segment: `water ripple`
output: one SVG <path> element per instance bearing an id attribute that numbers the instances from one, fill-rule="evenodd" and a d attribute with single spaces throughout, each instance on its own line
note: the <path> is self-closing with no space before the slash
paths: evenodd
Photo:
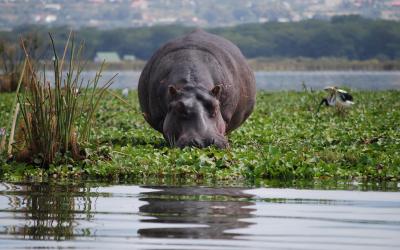
<path id="1" fill-rule="evenodd" d="M 59 184 L 55 183 L 0 183 L 0 246 L 5 249 L 51 248 L 64 249 L 70 248 L 101 249 L 117 248 L 122 249 L 167 249 L 337 249 L 400 249 L 400 192 L 323 191 L 319 190 L 275 189 L 270 188 L 254 189 L 231 187 L 186 187 L 119 185 L 104 186 L 84 183 Z"/>

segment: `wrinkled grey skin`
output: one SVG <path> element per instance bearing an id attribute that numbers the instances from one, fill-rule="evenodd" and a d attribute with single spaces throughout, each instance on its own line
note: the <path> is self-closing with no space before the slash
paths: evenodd
<path id="1" fill-rule="evenodd" d="M 238 48 L 228 40 L 201 30 L 196 30 L 186 36 L 170 41 L 158 50 L 147 63 L 140 77 L 138 90 L 140 105 L 146 121 L 155 129 L 162 133 L 171 146 L 183 147 L 187 146 L 204 147 L 212 145 L 222 148 L 229 146 L 225 135 L 240 126 L 250 115 L 255 104 L 255 78 L 244 57 Z"/>

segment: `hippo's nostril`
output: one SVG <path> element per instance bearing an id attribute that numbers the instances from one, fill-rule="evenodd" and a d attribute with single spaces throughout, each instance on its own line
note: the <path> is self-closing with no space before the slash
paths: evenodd
<path id="1" fill-rule="evenodd" d="M 180 148 L 189 147 L 196 147 L 200 148 L 204 147 L 202 141 L 195 138 L 190 138 L 192 139 L 181 139 L 177 142 L 177 146 Z"/>
<path id="2" fill-rule="evenodd" d="M 216 147 L 221 148 L 219 149 L 224 149 L 229 147 L 229 143 L 226 141 L 221 141 L 216 143 L 215 142 Z"/>
<path id="3" fill-rule="evenodd" d="M 227 140 L 223 137 L 217 136 L 205 140 L 203 144 L 205 146 L 203 147 L 214 146 L 221 149 L 226 148 L 230 145 L 228 144 Z"/>
<path id="4" fill-rule="evenodd" d="M 229 147 L 229 144 L 227 140 L 225 140 L 227 139 L 221 136 L 219 136 L 215 138 L 212 138 L 211 142 L 213 143 L 210 143 L 218 148 L 223 149 Z"/>
<path id="5" fill-rule="evenodd" d="M 191 144 L 191 146 L 197 147 L 201 148 L 204 147 L 203 143 L 201 143 L 203 142 L 197 139 L 192 139 Z"/>

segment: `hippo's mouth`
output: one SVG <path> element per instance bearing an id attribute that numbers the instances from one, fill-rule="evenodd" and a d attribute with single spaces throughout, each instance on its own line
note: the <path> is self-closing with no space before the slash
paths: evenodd
<path id="1" fill-rule="evenodd" d="M 179 139 L 175 139 L 175 136 L 169 136 L 167 135 L 165 136 L 170 146 L 173 147 L 183 148 L 188 147 L 205 148 L 210 146 L 214 146 L 221 149 L 224 149 L 230 146 L 227 140 L 224 136 L 220 135 L 215 135 L 211 137 L 196 137 L 180 136 Z"/>

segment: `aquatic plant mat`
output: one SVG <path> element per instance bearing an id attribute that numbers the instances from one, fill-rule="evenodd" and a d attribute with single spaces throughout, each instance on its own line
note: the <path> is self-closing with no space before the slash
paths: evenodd
<path id="1" fill-rule="evenodd" d="M 337 178 L 349 180 L 356 179 L 383 180 L 400 180 L 400 91 L 366 92 L 352 91 L 356 104 L 347 112 L 341 113 L 332 108 L 322 107 L 320 112 L 316 114 L 318 103 L 326 94 L 322 92 L 277 92 L 271 93 L 260 91 L 257 96 L 257 106 L 251 117 L 245 124 L 229 136 L 231 148 L 224 150 L 219 150 L 214 148 L 198 149 L 193 148 L 173 149 L 167 147 L 161 135 L 149 127 L 143 119 L 138 106 L 137 93 L 133 90 L 124 103 L 110 94 L 105 95 L 99 105 L 99 111 L 95 118 L 93 140 L 86 152 L 88 158 L 83 161 L 72 161 L 57 165 L 50 165 L 47 170 L 40 169 L 35 165 L 1 161 L 1 174 L 4 179 L 17 180 L 26 176 L 37 177 L 45 176 L 64 177 L 77 176 L 95 178 L 127 179 L 132 178 L 155 178 L 184 179 L 188 181 L 207 180 L 219 180 L 234 181 L 260 179 L 332 179 Z M 9 119 L 13 96 L 9 94 L 0 94 L 0 127 L 4 127 Z"/>

